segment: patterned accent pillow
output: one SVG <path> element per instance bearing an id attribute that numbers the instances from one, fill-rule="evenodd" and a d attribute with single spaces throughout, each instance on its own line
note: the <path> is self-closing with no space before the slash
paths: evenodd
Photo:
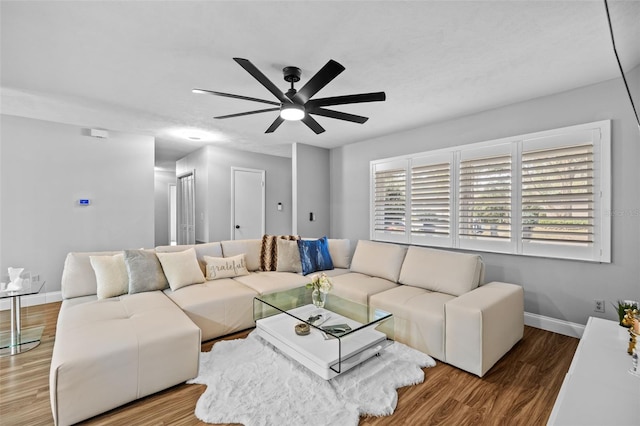
<path id="1" fill-rule="evenodd" d="M 299 250 L 302 269 L 302 274 L 306 275 L 312 272 L 335 269 L 329 252 L 327 237 L 326 236 L 316 240 L 298 240 L 297 242 Z"/>
<path id="2" fill-rule="evenodd" d="M 292 241 L 296 241 L 300 240 L 300 237 L 295 235 L 282 235 L 278 236 L 265 234 L 262 239 L 262 243 L 260 257 L 260 269 L 263 271 L 277 271 L 277 246 L 276 242 L 278 238 Z"/>

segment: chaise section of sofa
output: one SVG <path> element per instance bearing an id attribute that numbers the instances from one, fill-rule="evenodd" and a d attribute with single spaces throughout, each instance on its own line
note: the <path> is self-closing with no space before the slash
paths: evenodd
<path id="1" fill-rule="evenodd" d="M 63 302 L 59 314 L 50 372 L 50 395 L 54 422 L 58 425 L 74 424 L 124 404 L 183 382 L 197 375 L 201 339 L 200 330 L 183 311 L 160 291 L 153 291 L 103 299 L 96 297 L 96 279 L 90 264 L 90 255 L 105 255 L 101 253 L 70 253 L 67 257 L 63 274 L 62 291 L 67 297 Z"/>
<path id="2" fill-rule="evenodd" d="M 183 382 L 197 375 L 200 344 L 200 331 L 181 310 L 161 293 L 156 291 L 102 300 L 89 296 L 64 301 L 60 311 L 50 373 L 51 405 L 55 423 L 59 425 L 71 425 L 134 400 Z"/>

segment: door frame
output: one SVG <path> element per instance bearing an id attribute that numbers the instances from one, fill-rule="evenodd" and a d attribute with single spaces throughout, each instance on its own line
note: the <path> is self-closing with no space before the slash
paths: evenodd
<path id="1" fill-rule="evenodd" d="M 193 225 L 193 233 L 194 239 L 193 244 L 195 244 L 195 236 L 196 232 L 195 228 L 196 224 L 195 217 L 195 207 L 196 203 L 195 199 L 196 191 L 196 170 L 194 169 L 180 174 L 176 176 L 176 185 L 177 211 L 176 217 L 177 221 L 176 238 L 177 245 L 185 244 L 182 238 L 180 227 L 182 220 L 182 210 L 181 206 L 182 198 L 182 185 L 179 184 L 181 179 L 191 175 L 192 177 L 192 196 L 191 217 Z"/>
<path id="2" fill-rule="evenodd" d="M 177 178 L 175 183 L 168 183 L 168 209 L 169 213 L 168 215 L 169 219 L 168 240 L 168 245 L 172 245 L 172 239 L 171 239 L 173 228 L 175 228 L 175 245 L 177 245 L 178 237 L 178 205 Z M 173 190 L 173 200 L 172 197 L 172 188 Z M 173 216 L 173 221 L 171 220 Z"/>
<path id="3" fill-rule="evenodd" d="M 262 199 L 261 208 L 261 235 L 265 235 L 266 221 L 266 174 L 265 170 L 231 166 L 231 207 L 230 230 L 230 234 L 231 240 L 235 240 L 235 172 L 238 171 L 260 173 L 262 182 L 261 189 L 261 195 Z"/>

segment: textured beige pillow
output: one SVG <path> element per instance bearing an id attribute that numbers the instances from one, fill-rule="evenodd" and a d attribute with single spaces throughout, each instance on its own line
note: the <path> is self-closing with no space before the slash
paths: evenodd
<path id="1" fill-rule="evenodd" d="M 91 265 L 95 273 L 97 284 L 97 295 L 98 299 L 104 299 L 119 296 L 128 293 L 129 281 L 123 253 L 110 256 L 89 256 Z"/>
<path id="2" fill-rule="evenodd" d="M 212 280 L 240 276 L 250 274 L 247 268 L 244 254 L 240 254 L 235 256 L 222 258 L 206 256 L 203 257 L 206 263 L 206 280 Z"/>
<path id="3" fill-rule="evenodd" d="M 168 282 L 172 292 L 184 286 L 206 282 L 204 276 L 201 270 L 196 255 L 194 247 L 184 251 L 167 253 L 156 253 Z"/>
<path id="4" fill-rule="evenodd" d="M 283 272 L 293 272 L 297 273 L 302 272 L 302 267 L 300 258 L 300 254 L 297 242 L 283 239 L 277 239 L 276 243 L 277 247 L 277 262 L 276 271 Z"/>

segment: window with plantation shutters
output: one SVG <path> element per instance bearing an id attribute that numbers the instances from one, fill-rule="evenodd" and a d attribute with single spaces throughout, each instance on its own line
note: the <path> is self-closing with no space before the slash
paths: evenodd
<path id="1" fill-rule="evenodd" d="M 459 193 L 459 237 L 465 239 L 476 239 L 507 240 L 511 239 L 512 170 L 511 153 L 501 155 L 469 159 L 460 162 Z"/>
<path id="2" fill-rule="evenodd" d="M 401 161 L 376 164 L 373 168 L 373 212 L 372 216 L 373 232 L 377 239 L 384 241 L 405 241 L 406 231 L 406 211 L 407 201 L 406 197 L 407 183 L 407 161 Z"/>
<path id="3" fill-rule="evenodd" d="M 451 154 L 448 155 L 414 159 L 411 166 L 410 195 L 410 207 L 411 239 L 413 243 L 422 241 L 431 243 L 433 245 L 440 245 L 451 246 L 451 221 L 452 185 L 452 173 Z"/>
<path id="4" fill-rule="evenodd" d="M 611 262 L 611 195 L 610 120 L 597 122 L 427 152 L 371 162 L 372 168 L 371 238 L 375 240 L 511 254 L 603 262 Z"/>

